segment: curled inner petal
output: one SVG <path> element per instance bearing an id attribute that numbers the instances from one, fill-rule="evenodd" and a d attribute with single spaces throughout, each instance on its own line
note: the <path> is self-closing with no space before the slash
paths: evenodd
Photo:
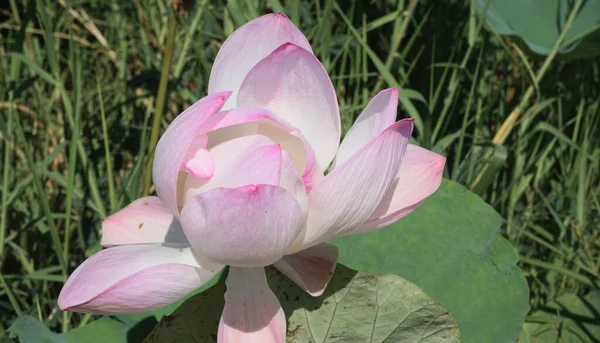
<path id="1" fill-rule="evenodd" d="M 178 177 L 177 203 L 180 211 L 185 202 L 198 193 L 219 187 L 236 187 L 248 184 L 257 184 L 256 177 L 261 178 L 262 173 L 250 171 L 250 166 L 244 167 L 240 165 L 246 154 L 262 154 L 255 150 L 264 145 L 278 145 L 281 149 L 281 156 L 292 161 L 280 167 L 287 170 L 291 165 L 299 173 L 304 191 L 296 190 L 296 174 L 292 173 L 295 180 L 282 176 L 287 180 L 282 187 L 288 190 L 294 183 L 292 193 L 304 197 L 303 193 L 307 193 L 317 182 L 323 178 L 323 173 L 316 164 L 312 148 L 298 130 L 266 111 L 261 109 L 240 108 L 218 113 L 209 118 L 202 126 L 186 154 L 185 162 Z M 195 172 L 202 169 L 206 169 L 206 173 Z M 260 169 L 267 167 L 259 165 Z M 306 201 L 299 199 L 301 203 Z"/>
<path id="2" fill-rule="evenodd" d="M 208 137 L 206 135 L 202 134 L 195 137 L 195 138 L 188 150 L 184 159 L 182 162 L 181 170 L 189 173 L 198 178 L 207 179 L 211 178 L 214 173 L 214 163 L 210 155 L 206 149 L 206 145 L 208 141 Z"/>
<path id="3" fill-rule="evenodd" d="M 183 188 L 184 196 L 184 204 L 197 194 L 221 187 L 233 188 L 251 184 L 265 183 L 270 184 L 277 184 L 280 177 L 281 163 L 281 147 L 265 136 L 261 135 L 252 135 L 237 138 L 230 140 L 211 148 L 209 152 L 214 162 L 215 175 L 209 180 L 183 175 L 185 184 Z"/>
<path id="4" fill-rule="evenodd" d="M 305 137 L 299 130 L 267 110 L 254 108 L 237 108 L 232 110 L 218 113 L 209 119 L 204 128 L 209 138 L 207 145 L 209 148 L 222 143 L 228 140 L 243 136 L 260 134 L 268 137 L 277 143 L 281 145 L 284 150 L 290 153 L 296 167 L 301 174 L 308 191 L 315 183 L 319 181 L 323 174 L 316 162 L 314 151 Z"/>

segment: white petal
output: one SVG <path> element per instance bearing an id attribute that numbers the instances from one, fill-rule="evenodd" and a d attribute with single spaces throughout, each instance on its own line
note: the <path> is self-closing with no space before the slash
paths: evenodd
<path id="1" fill-rule="evenodd" d="M 215 173 L 209 181 L 191 176 L 186 177 L 183 191 L 185 195 L 184 204 L 196 195 L 220 187 L 234 188 L 251 184 L 271 184 L 275 185 L 279 184 L 281 165 L 281 147 L 265 136 L 261 135 L 252 135 L 237 138 L 227 141 L 210 149 L 210 154 L 215 164 Z"/>
<path id="2" fill-rule="evenodd" d="M 262 16 L 245 24 L 231 34 L 220 49 L 213 65 L 210 76 L 208 90 L 210 94 L 222 91 L 233 91 L 232 95 L 224 105 L 224 109 L 229 109 L 235 106 L 238 91 L 243 80 L 251 68 L 281 45 L 290 42 L 302 47 L 308 51 L 311 51 L 310 45 L 304 36 L 284 14 L 280 13 L 263 15 Z"/>
<path id="3" fill-rule="evenodd" d="M 103 231 L 101 244 L 105 247 L 119 245 L 153 243 L 163 243 L 173 245 L 182 245 L 188 243 L 180 224 L 171 211 L 163 205 L 159 198 L 155 196 L 149 196 L 138 199 L 121 210 L 103 220 L 102 227 Z"/>
<path id="4" fill-rule="evenodd" d="M 446 158 L 423 148 L 409 144 L 406 151 L 400 170 L 392 187 L 388 192 L 376 210 L 366 222 L 354 230 L 355 233 L 371 231 L 377 229 L 390 225 L 404 217 L 417 208 L 425 199 L 436 191 L 441 184 L 444 165 Z"/>
<path id="5" fill-rule="evenodd" d="M 152 172 L 153 180 L 158 196 L 166 207 L 175 215 L 179 216 L 178 201 L 178 180 L 182 165 L 190 154 L 188 151 L 191 145 L 197 142 L 198 135 L 202 134 L 202 127 L 209 118 L 211 116 L 218 111 L 229 95 L 229 93 L 219 93 L 204 97 L 192 105 L 176 118 L 169 126 L 158 142 L 156 148 L 154 159 Z"/>
<path id="6" fill-rule="evenodd" d="M 340 133 L 340 121 L 338 105 L 334 89 L 327 73 L 316 57 L 308 51 L 293 44 L 288 43 L 283 45 L 253 67 L 243 82 L 238 95 L 237 104 L 241 107 L 257 107 L 269 110 L 298 129 L 310 144 L 314 152 L 317 163 L 321 170 L 325 170 L 333 159 L 339 145 Z"/>
<path id="7" fill-rule="evenodd" d="M 59 295 L 58 305 L 63 310 L 109 315 L 142 312 L 157 309 L 178 300 L 211 279 L 223 266 L 202 260 L 194 255 L 191 248 L 175 248 L 158 245 L 124 245 L 103 250 L 89 258 L 72 273 Z"/>
<path id="8" fill-rule="evenodd" d="M 391 186 L 399 171 L 406 147 L 412 131 L 412 119 L 406 119 L 393 124 L 365 146 L 344 163 L 331 172 L 309 192 L 309 215 L 307 221 L 306 228 L 288 252 L 293 253 L 323 242 L 334 237 L 346 234 L 367 220 L 375 210 Z"/>
<path id="9" fill-rule="evenodd" d="M 391 88 L 379 92 L 369 103 L 357 119 L 346 135 L 337 152 L 334 165 L 340 165 L 381 132 L 394 123 L 396 120 L 398 101 L 398 92 L 396 88 Z"/>
<path id="10" fill-rule="evenodd" d="M 260 267 L 274 263 L 282 257 L 298 235 L 305 222 L 305 214 L 293 195 L 280 187 L 267 184 L 251 185 L 236 188 L 219 188 L 197 195 L 186 203 L 181 213 L 181 221 L 185 233 L 195 251 L 204 258 L 220 263 L 242 267 Z"/>

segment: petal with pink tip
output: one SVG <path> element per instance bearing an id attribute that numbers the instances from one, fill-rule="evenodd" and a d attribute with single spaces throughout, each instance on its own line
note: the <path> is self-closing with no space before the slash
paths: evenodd
<path id="1" fill-rule="evenodd" d="M 282 149 L 281 144 L 275 144 L 272 140 L 265 136 L 258 134 L 257 135 L 245 136 L 229 140 L 210 149 L 210 153 L 215 159 L 217 173 L 209 180 L 201 179 L 190 176 L 185 176 L 183 188 L 184 196 L 183 203 L 187 202 L 197 194 L 221 187 L 233 188 L 251 184 L 267 184 L 278 185 L 293 194 L 303 210 L 307 212 L 308 203 L 305 186 L 302 179 L 299 175 L 293 160 L 288 152 Z"/>
<path id="2" fill-rule="evenodd" d="M 441 183 L 442 179 L 443 170 L 446 158 L 428 150 L 411 144 L 409 144 L 406 151 L 400 170 L 392 187 L 388 192 L 376 210 L 366 222 L 351 232 L 350 234 L 370 231 L 387 226 L 399 220 L 407 215 L 417 208 L 424 200 L 438 189 Z"/>
<path id="3" fill-rule="evenodd" d="M 339 148 L 333 165 L 340 165 L 349 158 L 363 146 L 396 121 L 398 101 L 398 92 L 396 88 L 389 88 L 378 93 L 369 103 L 359 116 L 344 138 Z"/>
<path id="4" fill-rule="evenodd" d="M 181 213 L 181 221 L 185 233 L 195 251 L 203 257 L 219 263 L 243 267 L 257 267 L 272 264 L 281 258 L 300 232 L 305 221 L 305 217 L 301 207 L 293 195 L 280 187 L 271 185 L 261 184 L 259 185 L 250 185 L 237 188 L 219 188 L 197 195 L 185 204 Z"/>
<path id="5" fill-rule="evenodd" d="M 229 140 L 243 136 L 259 134 L 267 136 L 289 153 L 302 176 L 306 189 L 309 190 L 323 177 L 323 172 L 317 165 L 315 161 L 315 156 L 312 148 L 303 135 L 297 129 L 268 111 L 263 109 L 241 108 L 237 108 L 232 110 L 218 113 L 209 119 L 205 125 L 203 125 L 203 130 L 208 130 L 207 136 L 209 137 L 208 148 L 222 143 Z"/>
<path id="6" fill-rule="evenodd" d="M 225 296 L 225 306 L 219 324 L 217 341 L 223 343 L 286 343 L 286 320 L 284 312 L 278 300 L 268 286 L 264 268 L 241 268 L 231 267 L 226 282 L 227 289 Z"/>
<path id="7" fill-rule="evenodd" d="M 305 229 L 288 253 L 294 253 L 325 241 L 336 236 L 343 235 L 366 221 L 375 210 L 391 186 L 398 173 L 413 128 L 412 119 L 404 119 L 390 126 L 362 148 L 344 163 L 332 171 L 318 184 L 309 192 L 309 214 Z"/>
<path id="8" fill-rule="evenodd" d="M 326 243 L 322 243 L 301 251 L 294 254 L 285 256 L 274 264 L 276 268 L 302 288 L 309 294 L 316 297 L 322 295 L 327 285 L 333 274 L 337 263 L 338 249 L 336 246 Z"/>
<path id="9" fill-rule="evenodd" d="M 266 109 L 271 111 L 279 117 L 299 129 L 314 150 L 317 163 L 321 170 L 325 170 L 335 155 L 339 144 L 340 134 L 340 118 L 336 95 L 328 75 L 324 68 L 315 56 L 306 50 L 289 42 L 280 47 L 253 67 L 242 83 L 237 100 L 238 107 L 257 107 Z"/>
<path id="10" fill-rule="evenodd" d="M 178 300 L 211 279 L 223 266 L 202 260 L 194 255 L 191 248 L 176 248 L 159 245 L 125 245 L 102 250 L 85 261 L 73 272 L 62 289 L 58 299 L 58 305 L 63 310 L 107 315 L 124 314 L 154 310 Z"/>
<path id="11" fill-rule="evenodd" d="M 235 106 L 237 93 L 243 80 L 253 66 L 284 43 L 291 42 L 311 52 L 310 44 L 305 37 L 286 16 L 281 13 L 264 15 L 245 24 L 231 34 L 221 47 L 216 58 L 211 71 L 208 88 L 209 94 L 222 91 L 232 91 L 233 93 L 230 99 L 225 103 L 224 108 L 228 109 Z"/>
<path id="12" fill-rule="evenodd" d="M 179 215 L 177 199 L 177 186 L 178 176 L 186 156 L 189 156 L 188 149 L 197 138 L 203 125 L 210 116 L 216 113 L 229 96 L 230 92 L 223 92 L 204 97 L 192 105 L 176 118 L 169 126 L 158 142 L 155 153 L 153 164 L 153 179 L 156 190 L 159 197 L 163 203 L 171 212 L 177 216 Z"/>
<path id="13" fill-rule="evenodd" d="M 184 186 L 184 204 L 198 194 L 222 187 L 233 188 L 244 186 L 250 184 L 267 184 L 278 185 L 280 177 L 282 160 L 281 147 L 265 136 L 261 135 L 252 135 L 237 138 L 227 141 L 210 149 L 210 153 L 215 163 L 215 173 L 210 180 L 201 179 L 190 176 L 186 178 Z"/>
<path id="14" fill-rule="evenodd" d="M 198 178 L 206 179 L 210 179 L 214 173 L 214 163 L 210 155 L 206 149 L 208 138 L 204 133 L 200 135 L 196 136 L 194 140 L 188 149 L 185 156 L 180 169 L 193 175 Z"/>
<path id="15" fill-rule="evenodd" d="M 136 200 L 119 211 L 103 220 L 102 227 L 103 232 L 101 243 L 104 247 L 119 245 L 153 243 L 162 243 L 170 245 L 178 245 L 189 244 L 178 221 L 174 216 L 171 211 L 164 206 L 158 197 L 154 196 L 148 196 Z"/>

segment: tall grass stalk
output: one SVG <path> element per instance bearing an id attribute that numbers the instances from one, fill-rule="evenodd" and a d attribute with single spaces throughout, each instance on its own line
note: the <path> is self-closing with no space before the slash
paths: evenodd
<path id="1" fill-rule="evenodd" d="M 144 196 L 149 194 L 152 180 L 152 167 L 154 159 L 154 154 L 159 135 L 160 125 L 162 118 L 167 95 L 167 89 L 173 54 L 176 31 L 176 19 L 174 13 L 169 16 L 167 36 L 167 42 L 165 54 L 162 67 L 160 80 L 156 102 L 156 107 L 152 123 L 152 127 L 147 158 L 147 162 L 144 175 L 143 192 Z"/>

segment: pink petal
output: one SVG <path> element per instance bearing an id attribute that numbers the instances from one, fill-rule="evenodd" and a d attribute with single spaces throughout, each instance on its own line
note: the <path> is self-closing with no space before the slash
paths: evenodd
<path id="1" fill-rule="evenodd" d="M 206 149 L 208 138 L 205 134 L 195 136 L 194 140 L 188 149 L 185 156 L 180 169 L 193 175 L 198 178 L 206 179 L 210 179 L 214 173 L 214 163 L 210 155 Z"/>
<path id="2" fill-rule="evenodd" d="M 184 196 L 184 204 L 196 195 L 220 187 L 234 188 L 251 184 L 266 184 L 279 185 L 282 159 L 281 147 L 263 135 L 253 135 L 240 137 L 227 141 L 212 148 L 210 152 L 215 164 L 215 173 L 210 180 L 201 179 L 191 176 L 187 177 L 183 188 Z"/>
<path id="3" fill-rule="evenodd" d="M 397 108 L 398 104 L 398 92 L 396 88 L 389 88 L 378 93 L 369 103 L 359 116 L 344 138 L 337 152 L 334 165 L 340 165 L 349 158 L 363 146 L 396 121 Z"/>
<path id="4" fill-rule="evenodd" d="M 314 152 L 312 148 L 304 136 L 298 130 L 294 130 L 289 134 L 295 137 L 302 141 L 303 150 L 306 155 L 305 157 L 306 161 L 304 169 L 301 176 L 305 187 L 307 192 L 311 190 L 314 185 L 320 181 L 324 176 L 323 169 L 317 165 Z M 291 156 L 297 155 L 300 149 L 294 150 L 291 147 L 285 151 L 289 151 Z M 298 145 L 293 146 L 298 148 Z"/>
<path id="5" fill-rule="evenodd" d="M 296 169 L 292 158 L 288 152 L 283 150 L 282 153 L 282 159 L 280 177 L 278 185 L 293 195 L 303 211 L 305 218 L 308 213 L 308 197 L 305 185 L 303 180 L 298 173 Z"/>
<path id="6" fill-rule="evenodd" d="M 286 343 L 286 320 L 284 312 L 278 300 L 267 284 L 264 268 L 239 268 L 231 267 L 226 282 L 227 288 L 225 295 L 225 307 L 219 325 L 217 339 L 219 343 Z"/>
<path id="7" fill-rule="evenodd" d="M 409 144 L 406 151 L 400 170 L 393 185 L 370 218 L 362 225 L 351 233 L 356 233 L 370 231 L 387 226 L 399 220 L 410 213 L 420 205 L 425 199 L 436 191 L 441 184 L 444 165 L 446 158 L 433 152 L 411 144 Z"/>
<path id="8" fill-rule="evenodd" d="M 179 223 L 170 210 L 165 207 L 157 196 L 148 196 L 136 200 L 121 210 L 103 220 L 102 227 L 103 232 L 101 244 L 106 247 L 117 245 L 137 244 L 148 243 L 187 244 L 187 240 Z"/>
<path id="9" fill-rule="evenodd" d="M 188 149 L 192 144 L 200 132 L 203 123 L 212 115 L 216 113 L 229 96 L 230 92 L 224 92 L 207 96 L 203 98 L 195 103 L 176 118 L 169 126 L 159 141 L 156 148 L 153 165 L 153 179 L 156 190 L 159 197 L 163 203 L 171 212 L 177 216 L 179 215 L 177 203 L 177 185 L 178 175 L 181 169 L 182 164 L 188 154 Z"/>
<path id="10" fill-rule="evenodd" d="M 309 294 L 316 297 L 322 295 L 327 285 L 333 274 L 337 263 L 338 249 L 336 246 L 326 243 L 322 243 L 291 255 L 287 255 L 274 264 L 276 268 L 302 288 Z"/>
<path id="11" fill-rule="evenodd" d="M 295 196 L 304 213 L 307 213 L 308 203 L 306 190 L 303 182 L 289 153 L 281 149 L 281 145 L 275 143 L 265 136 L 258 134 L 257 135 L 245 136 L 229 140 L 214 147 L 209 152 L 214 157 L 217 172 L 210 180 L 200 179 L 189 175 L 185 179 L 183 188 L 184 196 L 183 204 L 198 194 L 217 188 L 234 188 L 252 184 L 265 184 L 278 185 Z"/>
<path id="12" fill-rule="evenodd" d="M 62 289 L 58 299 L 58 305 L 62 310 L 109 315 L 142 312 L 160 308 L 181 298 L 211 279 L 223 266 L 201 260 L 195 256 L 190 248 L 175 248 L 158 245 L 127 245 L 105 249 L 89 258 L 73 272 Z"/>
<path id="13" fill-rule="evenodd" d="M 267 136 L 276 143 L 281 145 L 282 149 L 290 153 L 295 165 L 301 173 L 307 190 L 308 190 L 323 177 L 323 171 L 316 165 L 314 153 L 310 145 L 298 130 L 294 127 L 267 111 L 262 109 L 236 108 L 237 109 L 219 113 L 210 118 L 204 126 L 203 124 L 203 130 L 211 131 L 207 133 L 209 138 L 208 147 L 211 147 L 232 139 L 242 136 L 261 134 Z"/>
<path id="14" fill-rule="evenodd" d="M 317 163 L 321 170 L 325 170 L 333 158 L 338 148 L 340 136 L 340 122 L 339 111 L 335 92 L 326 71 L 316 57 L 310 52 L 289 42 L 280 47 L 253 67 L 244 80 L 240 88 L 237 100 L 238 107 L 257 107 L 269 110 L 298 129 L 306 138 L 314 150 Z"/>
<path id="15" fill-rule="evenodd" d="M 233 91 L 232 95 L 223 108 L 228 109 L 235 106 L 237 93 L 243 80 L 252 67 L 282 44 L 289 42 L 293 43 L 311 52 L 310 44 L 304 36 L 284 14 L 280 13 L 263 15 L 240 27 L 225 41 L 218 54 L 212 68 L 208 88 L 209 94 L 222 91 Z"/>
<path id="16" fill-rule="evenodd" d="M 275 262 L 281 258 L 297 236 L 306 220 L 301 207 L 293 195 L 280 187 L 271 185 L 262 184 L 260 185 L 250 185 L 232 189 L 228 188 L 219 188 L 197 195 L 186 203 L 181 213 L 181 221 L 185 233 L 195 251 L 205 258 L 218 263 L 244 267 L 266 266 Z"/>
<path id="17" fill-rule="evenodd" d="M 413 128 L 412 119 L 405 119 L 394 124 L 386 129 L 344 163 L 332 171 L 318 184 L 309 192 L 309 214 L 305 230 L 288 253 L 296 252 L 325 241 L 336 236 L 343 235 L 355 228 L 368 219 L 375 210 L 392 184 L 397 175 Z"/>

